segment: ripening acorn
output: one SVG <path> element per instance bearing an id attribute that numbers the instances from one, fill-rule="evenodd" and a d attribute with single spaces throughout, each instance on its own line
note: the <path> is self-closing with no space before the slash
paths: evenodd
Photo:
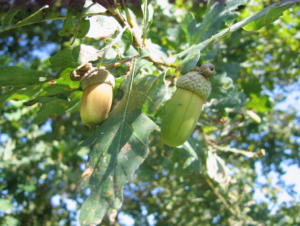
<path id="1" fill-rule="evenodd" d="M 202 108 L 204 100 L 208 98 L 211 92 L 211 84 L 207 78 L 212 76 L 215 72 L 215 69 L 213 65 L 208 63 L 202 65 L 199 72 L 197 71 L 190 72 L 185 75 L 180 77 L 177 81 L 176 85 L 177 89 L 174 94 L 171 98 L 169 102 L 162 120 L 161 129 L 161 135 L 162 139 L 167 145 L 175 147 L 180 145 L 184 143 L 191 135 L 198 121 Z M 205 67 L 209 67 L 208 71 Z M 199 74 L 204 71 L 206 73 Z"/>
<path id="2" fill-rule="evenodd" d="M 111 108 L 113 96 L 113 88 L 115 85 L 115 80 L 113 75 L 106 70 L 102 69 L 96 69 L 87 76 L 88 77 L 83 78 L 80 85 L 83 91 L 82 102 L 81 101 L 80 114 L 81 118 L 84 124 L 90 127 L 98 125 L 102 123 L 106 119 Z"/>

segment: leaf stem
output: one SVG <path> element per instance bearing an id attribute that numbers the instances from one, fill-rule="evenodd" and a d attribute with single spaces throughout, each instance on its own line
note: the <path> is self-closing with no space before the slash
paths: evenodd
<path id="1" fill-rule="evenodd" d="M 237 154 L 241 154 L 249 158 L 251 158 L 256 157 L 256 153 L 251 152 L 247 151 L 245 151 L 233 148 L 227 147 L 223 147 L 216 145 L 214 145 L 214 149 L 215 148 L 220 151 L 228 152 L 232 152 Z"/>
<path id="2" fill-rule="evenodd" d="M 124 0 L 122 0 L 123 5 L 125 12 L 128 24 L 129 24 L 133 29 L 134 25 L 132 21 L 132 18 L 131 17 L 128 9 L 126 5 Z"/>

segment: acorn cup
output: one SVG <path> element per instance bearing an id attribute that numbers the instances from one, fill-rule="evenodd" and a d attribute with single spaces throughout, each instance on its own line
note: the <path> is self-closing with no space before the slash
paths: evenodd
<path id="1" fill-rule="evenodd" d="M 197 71 L 190 72 L 185 75 L 180 77 L 177 81 L 176 85 L 177 89 L 174 94 L 171 98 L 169 102 L 162 120 L 161 129 L 161 136 L 163 141 L 168 145 L 174 147 L 181 145 L 190 137 L 197 123 L 203 106 L 204 100 L 208 98 L 211 92 L 211 84 L 206 77 L 210 77 L 216 72 L 214 67 L 211 63 L 207 63 L 202 65 L 199 72 Z M 201 71 L 204 74 L 200 74 Z"/>
<path id="2" fill-rule="evenodd" d="M 90 73 L 87 77 L 83 78 L 80 84 L 83 92 L 82 100 L 80 110 L 80 115 L 83 123 L 89 127 L 98 125 L 102 123 L 106 119 L 111 108 L 113 96 L 113 88 L 115 85 L 115 80 L 113 75 L 106 70 L 102 69 L 96 69 Z"/>

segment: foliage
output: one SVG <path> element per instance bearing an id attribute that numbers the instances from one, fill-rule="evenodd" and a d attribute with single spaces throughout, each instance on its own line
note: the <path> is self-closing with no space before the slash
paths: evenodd
<path id="1" fill-rule="evenodd" d="M 48 5 L 37 2 L 15 1 L 8 13 L 1 12 L 2 25 L 0 29 L 1 63 L 0 79 L 1 85 L 0 149 L 1 225 L 25 225 L 72 224 L 75 219 L 75 213 L 68 205 L 68 201 L 75 200 L 81 207 L 79 222 L 83 225 L 114 223 L 119 210 L 133 218 L 136 225 L 149 225 L 147 218 L 152 216 L 156 225 L 299 225 L 299 204 L 293 202 L 280 206 L 276 214 L 271 216 L 267 203 L 260 204 L 253 199 L 254 191 L 261 190 L 270 203 L 276 204 L 280 189 L 285 189 L 293 198 L 296 193 L 281 180 L 275 187 L 268 182 L 259 185 L 254 165 L 261 163 L 265 177 L 272 171 L 283 175 L 282 160 L 299 165 L 299 115 L 293 110 L 283 112 L 276 108 L 276 103 L 284 100 L 284 95 L 272 95 L 276 88 L 288 93 L 290 84 L 296 85 L 299 78 L 299 5 L 296 0 L 254 2 L 247 0 L 211 0 L 206 3 L 194 1 L 169 3 L 165 1 L 143 1 L 134 5 L 105 0 L 74 0 L 65 5 L 60 1 L 48 1 Z M 198 69 L 203 62 L 212 62 L 216 67 L 217 75 L 211 78 L 212 93 L 205 105 L 193 134 L 182 146 L 170 148 L 161 141 L 159 128 L 167 103 L 175 89 L 174 85 L 179 74 Z M 80 121 L 79 110 L 82 93 L 80 82 L 69 79 L 71 72 L 86 61 L 108 69 L 116 78 L 113 106 L 108 118 L 99 126 L 90 130 Z M 62 200 L 59 204 L 49 203 L 58 193 Z M 33 56 L 44 52 L 46 60 Z"/>

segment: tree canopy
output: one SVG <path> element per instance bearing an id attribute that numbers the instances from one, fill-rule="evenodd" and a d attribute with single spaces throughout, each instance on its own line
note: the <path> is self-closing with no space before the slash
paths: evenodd
<path id="1" fill-rule="evenodd" d="M 128 225 L 122 221 L 122 216 L 129 215 L 134 221 L 134 225 L 300 225 L 298 194 L 291 186 L 286 185 L 281 176 L 285 174 L 281 163 L 300 165 L 300 142 L 299 113 L 293 108 L 282 110 L 276 106 L 292 92 L 300 88 L 299 78 L 300 72 L 299 52 L 300 8 L 298 0 L 271 1 L 239 0 L 147 1 L 77 0 L 17 1 L 0 1 L 0 16 L 2 23 L 0 27 L 0 84 L 1 88 L 0 105 L 0 178 L 1 198 L 0 203 L 1 225 L 76 225 L 78 214 L 80 225 Z M 200 65 L 208 62 L 214 65 L 216 74 L 208 79 L 212 87 L 211 94 L 205 102 L 193 133 L 184 144 L 171 148 L 162 141 L 160 129 L 165 111 L 175 90 L 177 79 L 191 71 L 199 71 Z M 83 74 L 90 72 L 79 68 L 88 63 L 93 67 L 109 71 L 115 78 L 112 106 L 107 119 L 98 126 L 90 128 L 83 124 L 80 115 L 80 109 L 83 92 L 79 82 Z M 284 189 L 294 200 L 279 205 L 278 196 Z M 261 183 L 257 178 L 257 165 L 262 167 L 261 175 L 269 179 Z M 277 185 L 271 184 L 270 171 L 280 175 Z M 253 195 L 258 191 L 264 194 L 265 200 L 258 201 Z M 72 76 L 75 72 L 81 76 L 77 81 Z M 271 205 L 278 207 L 271 215 Z"/>

